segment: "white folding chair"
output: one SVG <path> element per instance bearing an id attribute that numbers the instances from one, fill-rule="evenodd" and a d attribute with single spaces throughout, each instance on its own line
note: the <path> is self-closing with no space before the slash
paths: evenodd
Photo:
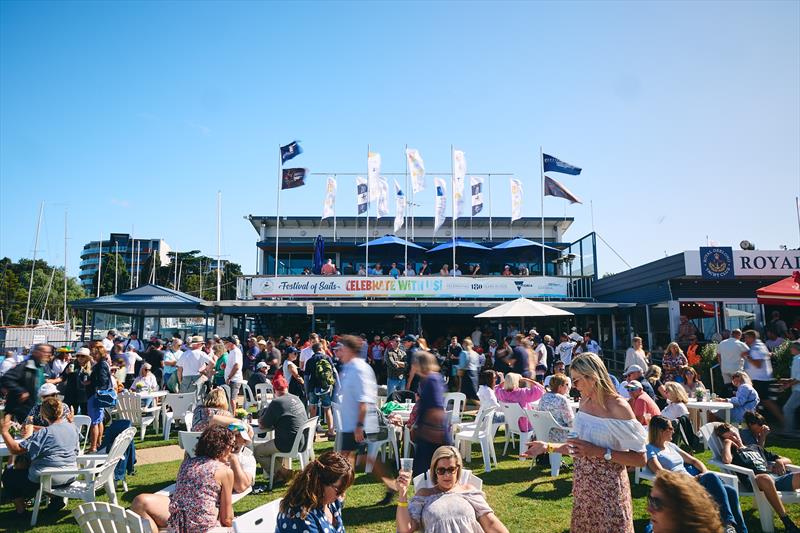
<path id="1" fill-rule="evenodd" d="M 460 423 L 462 418 L 462 411 L 467 399 L 465 393 L 453 392 L 444 394 L 444 405 L 445 411 L 452 411 L 451 418 L 449 424 L 455 424 Z M 451 403 L 453 407 L 450 407 Z"/>
<path id="2" fill-rule="evenodd" d="M 333 449 L 336 451 L 341 451 L 341 439 L 342 433 L 339 429 L 341 426 L 341 408 L 340 404 L 336 402 L 331 402 L 331 408 L 334 424 L 336 431 Z"/>
<path id="3" fill-rule="evenodd" d="M 118 394 L 117 401 L 117 415 L 119 419 L 123 419 L 131 421 L 132 425 L 140 429 L 140 440 L 144 439 L 147 426 L 153 424 L 157 416 L 153 415 L 145 415 L 142 408 L 142 401 L 140 395 L 132 392 L 124 391 Z"/>
<path id="4" fill-rule="evenodd" d="M 470 485 L 479 490 L 482 490 L 483 480 L 474 475 L 472 471 L 467 469 L 462 469 L 460 480 L 461 485 Z M 412 484 L 415 491 L 424 488 L 433 488 L 433 482 L 429 477 L 429 470 L 426 471 L 413 478 Z"/>
<path id="5" fill-rule="evenodd" d="M 567 430 L 569 429 L 558 424 L 551 413 L 547 411 L 529 410 L 525 410 L 531 423 L 536 439 L 542 441 L 548 441 L 550 430 L 554 428 Z M 549 459 L 551 467 L 551 476 L 555 477 L 559 475 L 561 463 L 562 454 L 557 452 L 553 452 L 549 454 Z M 534 461 L 531 466 L 533 468 Z"/>
<path id="6" fill-rule="evenodd" d="M 178 432 L 179 438 L 179 446 L 191 457 L 195 457 L 195 449 L 200 436 L 202 432 L 180 431 Z"/>
<path id="7" fill-rule="evenodd" d="M 141 517 L 133 512 L 120 506 L 103 502 L 91 502 L 82 504 L 72 511 L 82 533 L 150 533 L 150 528 L 144 524 Z"/>
<path id="8" fill-rule="evenodd" d="M 285 458 L 289 460 L 289 468 L 291 471 L 294 458 L 299 461 L 301 469 L 305 467 L 309 447 L 313 447 L 316 425 L 318 421 L 318 417 L 313 417 L 304 423 L 298 431 L 291 449 L 289 452 L 277 452 L 271 456 L 270 469 L 270 490 L 273 488 L 275 463 L 278 458 Z"/>
<path id="9" fill-rule="evenodd" d="M 188 431 L 191 429 L 193 415 L 196 399 L 195 393 L 180 393 L 178 394 L 168 394 L 163 398 L 160 415 L 162 420 L 164 440 L 168 440 L 171 432 L 171 427 L 174 422 L 183 421 Z"/>
<path id="10" fill-rule="evenodd" d="M 455 435 L 455 445 L 460 450 L 465 462 L 471 461 L 471 453 L 472 443 L 475 442 L 480 445 L 484 464 L 484 472 L 491 472 L 491 462 L 494 461 L 496 468 L 498 465 L 493 441 L 492 422 L 495 410 L 494 406 L 489 408 L 480 410 L 473 427 L 469 427 L 461 426 L 459 431 Z"/>
<path id="11" fill-rule="evenodd" d="M 532 434 L 531 430 L 526 431 L 522 430 L 518 420 L 525 419 L 529 421 L 528 417 L 524 409 L 519 405 L 515 403 L 509 403 L 501 402 L 500 406 L 503 411 L 505 418 L 506 429 L 504 450 L 502 455 L 506 455 L 509 443 L 513 443 L 515 435 L 519 437 L 519 454 L 521 455 L 526 449 L 526 444 L 530 439 Z M 520 457 L 521 461 L 526 458 Z"/>
<path id="12" fill-rule="evenodd" d="M 386 452 L 387 448 L 391 451 L 394 456 L 397 470 L 399 470 L 400 466 L 399 457 L 399 449 L 396 432 L 393 425 L 390 424 L 388 428 L 387 438 L 383 440 L 368 443 L 368 449 L 367 453 L 369 458 L 373 461 L 377 459 L 378 453 L 381 453 L 382 461 L 386 462 Z M 372 471 L 372 462 L 368 460 L 364 471 L 368 473 Z M 337 431 L 337 437 L 340 432 Z"/>
<path id="13" fill-rule="evenodd" d="M 277 517 L 279 513 L 281 499 L 277 499 L 258 507 L 240 516 L 236 517 L 233 521 L 233 529 L 234 533 L 251 533 L 257 531 L 272 532 L 276 530 L 277 522 Z"/>
<path id="14" fill-rule="evenodd" d="M 88 440 L 89 433 L 89 429 L 91 425 L 91 418 L 87 415 L 74 415 L 73 424 L 78 432 L 81 445 L 80 450 L 80 454 L 83 454 L 87 444 Z"/>

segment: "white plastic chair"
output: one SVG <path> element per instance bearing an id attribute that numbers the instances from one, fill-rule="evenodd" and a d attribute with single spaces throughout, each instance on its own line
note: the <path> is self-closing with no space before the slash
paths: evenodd
<path id="1" fill-rule="evenodd" d="M 341 426 L 341 405 L 336 402 L 331 402 L 331 409 L 334 423 L 334 427 L 337 428 L 336 435 L 335 433 L 334 448 L 333 446 L 334 451 L 341 451 L 342 446 L 341 439 L 342 433 L 339 429 Z"/>
<path id="2" fill-rule="evenodd" d="M 178 432 L 179 440 L 179 446 L 191 457 L 195 457 L 195 448 L 202 432 L 180 431 Z"/>
<path id="3" fill-rule="evenodd" d="M 519 437 L 519 454 L 521 455 L 526 449 L 527 442 L 531 439 L 533 431 L 523 431 L 519 424 L 519 419 L 524 418 L 529 420 L 525 410 L 519 405 L 515 403 L 509 403 L 501 402 L 500 405 L 505 417 L 506 430 L 505 435 L 506 436 L 503 455 L 507 454 L 509 442 L 513 443 L 515 435 Z M 521 461 L 526 458 L 520 457 Z"/>
<path id="4" fill-rule="evenodd" d="M 140 395 L 128 391 L 124 391 L 118 394 L 117 403 L 117 415 L 119 419 L 123 419 L 131 421 L 132 425 L 140 429 L 140 440 L 144 440 L 144 438 L 147 426 L 153 424 L 156 419 L 156 415 L 145 415 L 142 408 L 142 401 Z"/>
<path id="5" fill-rule="evenodd" d="M 281 499 L 277 499 L 258 507 L 240 516 L 236 517 L 233 521 L 233 529 L 234 533 L 251 533 L 257 531 L 271 532 L 276 530 L 277 522 L 277 517 L 279 513 Z"/>
<path id="6" fill-rule="evenodd" d="M 472 471 L 467 469 L 462 469 L 460 480 L 459 480 L 462 485 L 470 485 L 482 491 L 483 481 L 472 473 Z M 429 476 L 429 470 L 426 471 L 413 478 L 412 484 L 415 491 L 424 488 L 433 488 L 433 483 Z"/>
<path id="7" fill-rule="evenodd" d="M 537 440 L 544 441 L 548 441 L 550 430 L 554 428 L 559 429 L 570 430 L 558 424 L 551 413 L 547 411 L 527 410 L 527 414 L 530 421 Z M 562 454 L 557 452 L 553 452 L 549 454 L 549 458 L 551 469 L 551 476 L 555 477 L 559 475 L 561 463 Z M 531 466 L 533 468 L 534 461 Z"/>
<path id="8" fill-rule="evenodd" d="M 647 466 L 643 467 L 637 467 L 634 472 L 634 482 L 639 485 L 643 480 L 654 481 L 656 476 Z M 739 487 L 738 478 L 734 475 L 721 472 L 712 472 L 717 476 L 718 476 L 723 484 L 731 487 L 735 490 L 738 497 L 739 491 Z"/>
<path id="9" fill-rule="evenodd" d="M 258 399 L 257 401 L 254 391 L 250 387 L 248 383 L 243 381 L 241 387 L 243 392 L 244 398 L 244 402 L 243 406 L 245 410 L 254 405 L 258 405 Z"/>
<path id="10" fill-rule="evenodd" d="M 65 498 L 74 498 L 89 502 L 94 502 L 97 491 L 104 489 L 113 504 L 117 503 L 114 475 L 114 469 L 135 437 L 136 429 L 131 427 L 120 433 L 114 441 L 107 455 L 86 455 L 78 456 L 78 467 L 47 468 L 40 471 L 40 486 L 35 498 L 31 523 L 35 527 L 42 498 L 45 493 Z M 70 475 L 79 476 L 83 479 L 76 480 L 69 484 L 56 487 L 52 487 L 52 479 L 53 475 Z M 93 466 L 80 466 L 88 464 Z"/>
<path id="11" fill-rule="evenodd" d="M 232 391 L 229 385 L 225 384 L 219 386 L 219 388 L 223 389 L 224 393 L 225 392 L 229 407 L 230 406 L 232 406 Z"/>
<path id="12" fill-rule="evenodd" d="M 368 460 L 364 471 L 368 473 L 372 471 L 372 463 L 377 457 L 378 453 L 381 453 L 382 461 L 386 462 L 386 451 L 387 447 L 393 454 L 398 471 L 400 467 L 399 457 L 400 459 L 399 449 L 396 432 L 393 425 L 389 424 L 387 438 L 381 441 L 369 442 L 367 454 L 373 460 L 369 462 Z M 337 430 L 337 437 L 340 432 Z"/>
<path id="13" fill-rule="evenodd" d="M 187 429 L 191 429 L 196 397 L 195 393 L 180 393 L 178 394 L 168 394 L 163 398 L 160 415 L 163 427 L 163 436 L 164 440 L 168 440 L 171 432 L 172 423 L 179 421 L 183 421 Z"/>
<path id="14" fill-rule="evenodd" d="M 271 491 L 274 481 L 274 471 L 277 458 L 285 458 L 289 460 L 289 468 L 291 471 L 293 459 L 298 459 L 301 469 L 305 467 L 308 455 L 308 448 L 313 447 L 316 425 L 318 421 L 318 417 L 313 417 L 304 423 L 298 431 L 291 449 L 289 452 L 277 452 L 271 456 L 269 484 Z"/>
<path id="15" fill-rule="evenodd" d="M 120 506 L 103 502 L 91 502 L 82 504 L 72 511 L 82 533 L 150 533 L 150 528 L 144 524 L 140 516 Z"/>
<path id="16" fill-rule="evenodd" d="M 267 382 L 258 384 L 256 385 L 255 396 L 259 403 L 259 410 L 265 407 L 268 403 L 274 396 L 274 391 L 273 386 L 271 382 L 267 381 Z M 268 394 L 270 398 L 267 397 Z"/>
<path id="17" fill-rule="evenodd" d="M 80 454 L 83 454 L 88 441 L 89 431 L 91 424 L 91 418 L 87 415 L 74 415 L 73 424 L 78 432 L 79 436 L 79 440 L 81 443 Z"/>
<path id="18" fill-rule="evenodd" d="M 496 468 L 498 465 L 493 440 L 492 424 L 495 408 L 491 407 L 489 408 L 480 410 L 472 428 L 462 426 L 459 431 L 455 436 L 455 445 L 460 450 L 465 462 L 469 462 L 471 459 L 472 442 L 476 442 L 480 444 L 484 465 L 484 472 L 491 472 L 491 462 L 494 461 Z"/>
<path id="19" fill-rule="evenodd" d="M 463 408 L 466 402 L 466 397 L 465 393 L 453 392 L 444 394 L 444 405 L 445 411 L 452 411 L 450 422 L 451 425 L 456 424 L 461 422 Z M 452 408 L 449 407 L 452 402 Z"/>
<path id="20" fill-rule="evenodd" d="M 751 486 L 751 492 L 740 490 L 740 495 L 753 497 L 758 509 L 762 530 L 769 533 L 774 532 L 774 525 L 773 520 L 774 510 L 756 483 L 755 474 L 752 470 L 731 464 L 727 464 L 722 461 L 722 443 L 714 433 L 715 428 L 721 423 L 711 422 L 700 427 L 700 433 L 712 451 L 712 458 L 709 463 L 718 467 L 725 472 L 733 474 L 740 474 L 747 477 Z M 800 503 L 800 491 L 779 491 L 777 494 L 784 504 Z M 800 466 L 794 465 L 787 465 L 787 472 L 800 472 Z"/>

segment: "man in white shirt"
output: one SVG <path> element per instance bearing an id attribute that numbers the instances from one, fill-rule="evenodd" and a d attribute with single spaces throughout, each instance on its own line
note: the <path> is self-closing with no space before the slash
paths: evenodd
<path id="1" fill-rule="evenodd" d="M 128 340 L 124 343 L 124 351 L 127 351 L 131 346 L 135 349 L 137 353 L 142 353 L 145 348 L 144 343 L 138 339 L 138 333 L 134 331 L 130 331 Z"/>
<path id="2" fill-rule="evenodd" d="M 314 353 L 311 347 L 314 344 L 319 342 L 319 336 L 315 333 L 311 333 L 308 338 L 308 345 L 300 351 L 299 362 L 299 366 L 300 370 L 304 371 L 306 362 L 312 357 Z"/>
<path id="3" fill-rule="evenodd" d="M 113 348 L 114 344 L 114 340 L 117 334 L 116 330 L 111 329 L 107 332 L 107 336 L 102 340 L 102 344 L 105 349 L 107 354 L 110 354 Z"/>
<path id="4" fill-rule="evenodd" d="M 574 342 L 577 342 L 583 340 L 583 337 L 578 333 L 577 332 L 577 327 L 573 326 L 571 329 L 571 333 L 569 335 L 569 339 Z"/>
<path id="5" fill-rule="evenodd" d="M 564 362 L 565 368 L 565 373 L 568 372 L 568 368 L 571 363 L 573 354 L 573 350 L 577 342 L 572 341 L 566 333 L 562 333 L 560 338 L 561 342 L 556 348 L 556 352 L 558 353 L 560 361 Z"/>
<path id="6" fill-rule="evenodd" d="M 243 368 L 243 353 L 236 344 L 233 338 L 227 337 L 223 339 L 228 354 L 224 377 L 226 384 L 231 388 L 231 412 L 235 412 L 237 405 L 237 400 L 243 379 L 242 366 Z"/>
<path id="7" fill-rule="evenodd" d="M 0 377 L 25 359 L 25 356 L 20 353 L 9 350 L 6 353 L 6 358 L 0 364 Z"/>
<path id="8" fill-rule="evenodd" d="M 202 371 L 207 364 L 211 363 L 211 358 L 201 349 L 204 344 L 203 338 L 199 336 L 194 336 L 189 339 L 189 349 L 182 354 L 177 364 L 177 377 L 180 384 L 180 392 L 184 393 L 193 391 Z"/>
<path id="9" fill-rule="evenodd" d="M 731 384 L 733 372 L 734 373 L 743 369 L 743 357 L 748 353 L 750 349 L 745 343 L 741 341 L 742 333 L 741 329 L 734 329 L 731 333 L 729 338 L 720 342 L 717 348 L 717 356 L 724 383 L 727 385 Z"/>
<path id="10" fill-rule="evenodd" d="M 482 333 L 478 325 L 474 329 L 471 334 L 471 339 L 475 348 L 481 347 Z"/>
<path id="11" fill-rule="evenodd" d="M 751 378 L 753 387 L 759 395 L 762 405 L 783 425 L 783 413 L 777 403 L 777 393 L 771 388 L 774 382 L 771 355 L 765 344 L 760 340 L 758 331 L 748 330 L 743 333 L 744 342 L 749 346 L 749 352 L 744 355 L 744 370 Z"/>
<path id="12" fill-rule="evenodd" d="M 537 356 L 537 366 L 543 365 L 543 366 L 547 367 L 547 347 L 543 341 L 541 336 L 534 337 L 535 348 L 534 350 Z"/>

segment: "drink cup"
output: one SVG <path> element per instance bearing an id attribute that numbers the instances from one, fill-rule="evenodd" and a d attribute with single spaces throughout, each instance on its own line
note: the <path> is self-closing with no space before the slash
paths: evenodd
<path id="1" fill-rule="evenodd" d="M 410 472 L 414 471 L 413 470 L 413 458 L 402 458 L 400 459 L 401 465 L 401 471 Z"/>
<path id="2" fill-rule="evenodd" d="M 404 401 L 406 408 L 409 409 L 411 408 L 412 400 L 408 398 Z"/>

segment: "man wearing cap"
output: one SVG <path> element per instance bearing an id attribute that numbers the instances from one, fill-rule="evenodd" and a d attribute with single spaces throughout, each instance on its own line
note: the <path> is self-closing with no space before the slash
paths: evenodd
<path id="1" fill-rule="evenodd" d="M 5 413 L 13 416 L 16 421 L 23 422 L 29 411 L 36 403 L 36 395 L 39 389 L 46 381 L 46 366 L 54 355 L 54 346 L 47 344 L 41 343 L 34 345 L 29 358 L 8 371 L 0 379 L 0 389 L 6 390 L 6 400 Z"/>
<path id="2" fill-rule="evenodd" d="M 405 389 L 406 363 L 406 351 L 399 346 L 399 336 L 393 336 L 389 341 L 389 345 L 386 349 L 387 388 L 387 397 L 392 394 L 395 390 L 401 390 Z"/>
<path id="3" fill-rule="evenodd" d="M 625 387 L 629 383 L 633 381 L 638 381 L 642 386 L 645 393 L 655 401 L 656 399 L 655 393 L 649 381 L 642 379 L 643 375 L 643 368 L 634 364 L 627 368 L 623 376 L 625 379 L 618 387 L 618 391 L 623 398 L 629 399 L 630 397 L 629 393 Z"/>
<path id="4" fill-rule="evenodd" d="M 569 335 L 569 339 L 574 342 L 582 341 L 583 337 L 577 332 L 577 327 L 573 326 Z"/>
<path id="5" fill-rule="evenodd" d="M 41 416 L 40 412 L 41 406 L 41 402 L 47 398 L 56 398 L 59 392 L 56 386 L 51 383 L 45 383 L 39 389 L 38 394 L 39 402 L 31 408 L 25 420 L 25 425 L 30 427 L 30 429 L 26 428 L 26 435 L 30 435 L 31 433 L 49 425 L 49 422 Z M 61 418 L 66 420 L 71 417 L 70 407 L 65 403 L 62 403 L 62 409 Z"/>
<path id="6" fill-rule="evenodd" d="M 266 475 L 270 470 L 271 456 L 278 452 L 287 452 L 291 450 L 298 431 L 308 419 L 305 408 L 301 400 L 295 395 L 288 393 L 288 385 L 286 379 L 280 375 L 273 380 L 274 398 L 268 405 L 260 410 L 258 414 L 259 429 L 267 431 L 274 430 L 274 438 L 266 442 L 257 444 L 254 449 L 255 458 L 262 467 Z M 286 478 L 290 471 L 285 469 L 282 463 L 276 475 L 279 478 Z"/>
<path id="7" fill-rule="evenodd" d="M 202 349 L 204 342 L 203 338 L 199 336 L 192 336 L 189 340 L 189 349 L 182 354 L 177 364 L 177 376 L 181 393 L 191 392 L 195 390 L 195 385 L 200 377 L 201 372 L 208 364 L 213 363 L 211 359 Z"/>
<path id="8" fill-rule="evenodd" d="M 630 396 L 629 402 L 634 412 L 635 417 L 643 426 L 647 426 L 652 417 L 661 414 L 660 410 L 653 399 L 644 392 L 641 381 L 633 380 L 626 383 L 625 388 L 628 392 Z"/>
<path id="9" fill-rule="evenodd" d="M 260 361 L 256 366 L 256 371 L 252 373 L 247 382 L 247 384 L 251 391 L 256 391 L 256 385 L 262 384 L 268 381 L 267 377 L 267 373 L 269 369 L 269 365 L 265 361 Z"/>
<path id="10" fill-rule="evenodd" d="M 232 337 L 226 337 L 224 340 L 225 346 L 228 352 L 228 358 L 224 373 L 225 383 L 230 387 L 231 393 L 231 407 L 233 413 L 236 410 L 238 397 L 242 382 L 244 381 L 242 370 L 243 362 L 243 356 L 242 352 L 238 347 Z"/>

